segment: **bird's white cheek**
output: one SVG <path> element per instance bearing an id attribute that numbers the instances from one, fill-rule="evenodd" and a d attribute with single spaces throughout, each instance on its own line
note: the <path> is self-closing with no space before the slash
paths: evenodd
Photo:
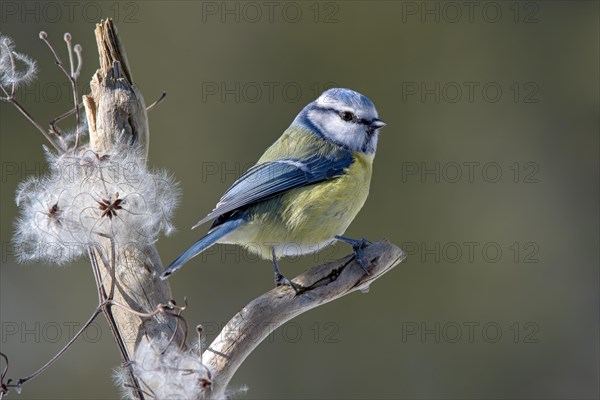
<path id="1" fill-rule="evenodd" d="M 366 136 L 366 132 L 363 126 L 356 124 L 344 121 L 336 115 L 332 114 L 325 114 L 316 112 L 310 114 L 311 121 L 321 132 L 324 137 L 336 143 L 338 143 L 354 151 L 361 149 L 364 143 Z"/>
<path id="2" fill-rule="evenodd" d="M 334 118 L 328 113 L 312 112 L 308 115 L 311 121 L 319 130 L 325 134 L 329 131 L 334 130 L 336 124 L 339 120 L 338 116 Z"/>
<path id="3" fill-rule="evenodd" d="M 354 151 L 361 150 L 367 139 L 367 135 L 366 131 L 363 126 L 346 122 L 342 122 L 339 127 L 337 127 L 335 131 L 336 140 L 344 145 Z"/>
<path id="4" fill-rule="evenodd" d="M 333 119 L 327 119 L 322 127 L 322 131 L 325 137 L 333 141 L 344 145 L 352 149 L 356 148 L 358 142 L 362 141 L 359 137 L 354 131 L 354 125 L 343 121 L 337 117 Z"/>

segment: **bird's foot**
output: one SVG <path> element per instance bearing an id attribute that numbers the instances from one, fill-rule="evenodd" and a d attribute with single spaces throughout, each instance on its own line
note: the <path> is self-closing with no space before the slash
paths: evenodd
<path id="1" fill-rule="evenodd" d="M 368 263 L 364 256 L 363 249 L 368 245 L 372 243 L 363 237 L 359 239 L 353 239 L 337 235 L 335 237 L 336 240 L 342 241 L 351 245 L 355 256 L 355 258 L 363 270 L 367 275 L 371 275 L 370 274 L 367 268 Z"/>
<path id="2" fill-rule="evenodd" d="M 290 280 L 283 276 L 279 270 L 277 259 L 274 248 L 272 248 L 272 257 L 274 269 L 274 281 L 276 287 L 283 286 L 290 286 L 294 290 L 296 295 L 297 295 L 305 288 L 300 285 L 296 285 Z"/>
<path id="3" fill-rule="evenodd" d="M 281 274 L 276 272 L 274 275 L 274 279 L 275 285 L 276 287 L 283 286 L 290 286 L 295 292 L 297 296 L 303 288 L 303 287 L 294 283 L 290 280 Z"/>

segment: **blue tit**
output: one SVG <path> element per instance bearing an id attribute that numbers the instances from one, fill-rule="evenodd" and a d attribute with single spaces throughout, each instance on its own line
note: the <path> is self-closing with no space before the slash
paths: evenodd
<path id="1" fill-rule="evenodd" d="M 287 284 L 297 290 L 296 285 L 287 280 L 279 271 L 276 259 L 286 256 L 296 256 L 321 250 L 337 239 L 351 243 L 362 267 L 366 268 L 359 252 L 367 241 L 341 237 L 365 202 L 369 192 L 373 161 L 378 141 L 379 129 L 385 126 L 370 99 L 350 89 L 333 88 L 326 91 L 302 110 L 281 137 L 267 149 L 258 162 L 237 180 L 224 194 L 213 211 L 197 223 L 193 228 L 214 219 L 209 232 L 173 261 L 162 275 L 163 279 L 179 269 L 188 261 L 216 243 L 243 245 L 250 252 L 273 261 L 276 285 Z"/>

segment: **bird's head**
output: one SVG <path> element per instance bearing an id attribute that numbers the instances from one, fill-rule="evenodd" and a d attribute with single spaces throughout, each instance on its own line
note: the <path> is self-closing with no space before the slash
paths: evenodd
<path id="1" fill-rule="evenodd" d="M 378 130 L 386 125 L 382 120 L 378 119 L 378 114 L 372 101 L 364 95 L 349 89 L 341 88 L 332 88 L 322 93 L 320 97 L 305 107 L 296 118 L 294 123 L 308 129 L 321 138 L 353 151 L 358 151 L 373 154 L 377 148 Z"/>

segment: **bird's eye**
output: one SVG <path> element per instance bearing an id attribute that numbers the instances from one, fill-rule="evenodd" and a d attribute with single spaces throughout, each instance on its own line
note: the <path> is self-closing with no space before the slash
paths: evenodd
<path id="1" fill-rule="evenodd" d="M 340 114 L 340 117 L 345 121 L 351 121 L 355 120 L 356 117 L 355 116 L 352 112 L 345 111 Z"/>

